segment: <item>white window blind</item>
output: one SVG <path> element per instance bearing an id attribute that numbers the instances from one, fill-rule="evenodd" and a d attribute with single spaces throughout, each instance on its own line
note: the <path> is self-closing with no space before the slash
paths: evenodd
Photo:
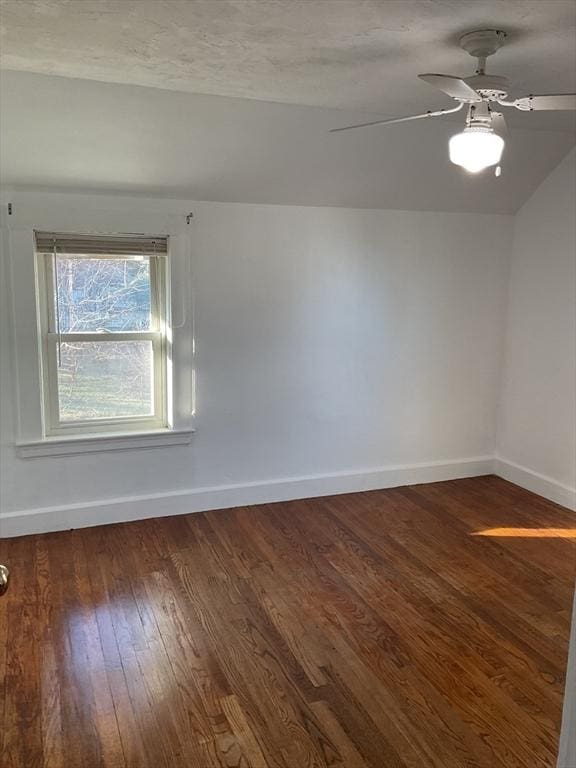
<path id="1" fill-rule="evenodd" d="M 141 256 L 166 256 L 168 252 L 168 238 L 164 236 L 156 236 L 132 234 L 120 235 L 85 235 L 49 232 L 35 232 L 37 253 L 50 254 L 54 253 L 81 256 L 120 257 Z"/>

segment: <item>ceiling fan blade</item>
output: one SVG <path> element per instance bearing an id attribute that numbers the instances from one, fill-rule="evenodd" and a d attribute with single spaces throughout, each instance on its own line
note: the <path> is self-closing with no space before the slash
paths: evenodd
<path id="1" fill-rule="evenodd" d="M 420 74 L 418 77 L 429 84 L 434 86 L 453 98 L 468 102 L 481 100 L 480 95 L 461 78 L 453 76 L 438 74 Z"/>
<path id="2" fill-rule="evenodd" d="M 460 102 L 456 107 L 452 108 L 430 111 L 420 114 L 409 116 L 373 121 L 365 123 L 352 125 L 339 128 L 330 129 L 329 132 L 332 133 L 378 125 L 398 123 L 430 117 L 440 116 L 453 113 L 458 111 L 463 107 L 463 102 Z"/>
<path id="3" fill-rule="evenodd" d="M 517 99 L 513 102 L 513 106 L 523 111 L 544 110 L 576 110 L 576 94 L 560 94 L 558 95 L 531 95 Z"/>
<path id="4" fill-rule="evenodd" d="M 509 133 L 505 119 L 502 113 L 496 112 L 491 112 L 491 126 L 495 133 L 505 138 L 508 137 Z"/>

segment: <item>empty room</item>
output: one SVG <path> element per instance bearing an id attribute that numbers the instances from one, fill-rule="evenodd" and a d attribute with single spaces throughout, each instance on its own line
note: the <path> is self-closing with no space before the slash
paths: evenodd
<path id="1" fill-rule="evenodd" d="M 4 768 L 576 768 L 576 135 L 576 0 L 0 0 L 0 765 Z"/>

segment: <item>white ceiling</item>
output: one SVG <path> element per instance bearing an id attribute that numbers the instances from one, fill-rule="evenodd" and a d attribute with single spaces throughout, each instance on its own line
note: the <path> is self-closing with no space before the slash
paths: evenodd
<path id="1" fill-rule="evenodd" d="M 466 211 L 509 212 L 516 210 L 574 142 L 575 113 L 513 113 L 502 178 L 468 176 L 447 161 L 447 139 L 464 120 L 460 117 L 328 136 L 327 128 L 384 116 L 407 114 L 452 103 L 416 77 L 420 71 L 472 74 L 475 62 L 457 46 L 458 34 L 481 26 L 507 29 L 510 42 L 493 60 L 492 71 L 511 77 L 515 94 L 576 91 L 575 0 L 164 0 L 0 0 L 2 32 L 2 65 L 4 70 L 2 85 L 2 171 L 4 183 L 75 189 L 97 189 L 213 200 Z"/>

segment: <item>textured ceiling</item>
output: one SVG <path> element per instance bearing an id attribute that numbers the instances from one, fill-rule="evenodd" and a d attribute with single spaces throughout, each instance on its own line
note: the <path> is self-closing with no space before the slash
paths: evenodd
<path id="1" fill-rule="evenodd" d="M 445 119 L 372 128 L 359 132 L 327 134 L 329 126 L 369 118 L 370 114 L 213 96 L 197 95 L 159 89 L 6 71 L 2 78 L 2 107 L 0 118 L 2 173 L 5 186 L 18 185 L 75 190 L 101 190 L 206 200 L 402 209 L 509 213 L 516 210 L 574 143 L 571 133 L 515 128 L 505 150 L 503 175 L 498 180 L 490 170 L 474 177 L 448 162 L 448 138 L 460 127 Z"/>
<path id="2" fill-rule="evenodd" d="M 435 71 L 465 75 L 473 73 L 474 61 L 456 45 L 460 33 L 481 27 L 501 27 L 510 33 L 509 43 L 491 62 L 492 69 L 511 78 L 516 94 L 576 91 L 575 0 L 2 0 L 1 7 L 3 68 L 209 94 L 374 112 L 393 116 L 444 104 L 446 99 L 415 78 L 419 72 Z M 563 114 L 533 115 L 532 127 L 568 129 L 571 125 Z M 514 123 L 523 125 L 521 116 L 513 115 Z"/>

